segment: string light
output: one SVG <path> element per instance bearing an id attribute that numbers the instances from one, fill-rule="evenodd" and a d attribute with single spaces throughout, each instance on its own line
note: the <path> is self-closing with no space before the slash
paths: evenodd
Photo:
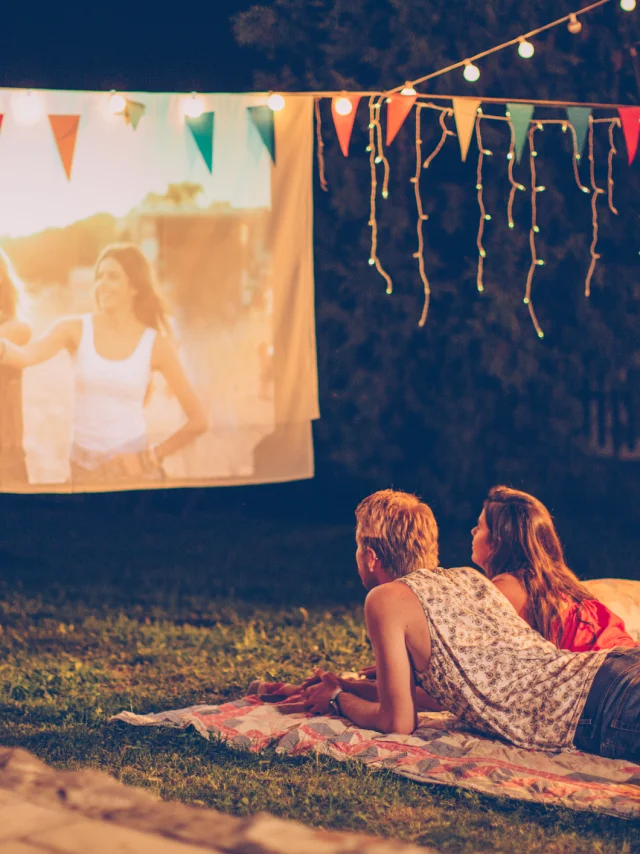
<path id="1" fill-rule="evenodd" d="M 374 104 L 374 117 L 371 123 L 374 127 L 376 142 L 374 164 L 383 164 L 383 169 L 382 198 L 387 199 L 389 194 L 388 189 L 390 174 L 390 165 L 384 151 L 382 128 L 380 117 L 381 99 L 377 99 Z"/>
<path id="2" fill-rule="evenodd" d="M 414 256 L 418 261 L 419 272 L 423 284 L 424 294 L 424 301 L 422 313 L 419 322 L 420 328 L 425 325 L 428 314 L 430 299 L 430 285 L 426 274 L 424 260 L 424 248 L 423 223 L 427 218 L 424 213 L 420 190 L 420 178 L 422 166 L 421 112 L 423 107 L 419 104 L 416 108 L 415 143 L 416 157 L 416 170 L 415 175 L 411 180 L 414 185 L 417 213 L 417 227 L 418 249 Z"/>
<path id="3" fill-rule="evenodd" d="M 324 147 L 324 143 L 322 135 L 321 122 L 321 116 L 319 98 L 314 98 L 314 108 L 316 123 L 316 133 L 317 143 L 316 148 L 318 164 L 319 178 L 321 189 L 326 192 L 328 191 L 328 186 L 325 175 Z"/>
<path id="4" fill-rule="evenodd" d="M 12 110 L 17 122 L 24 125 L 31 125 L 36 123 L 44 116 L 44 112 L 40 97 L 35 93 L 29 90 L 25 90 L 15 94 L 12 99 Z"/>
<path id="5" fill-rule="evenodd" d="M 353 110 L 353 106 L 351 102 L 347 97 L 341 97 L 336 100 L 335 105 L 335 110 L 338 115 L 342 116 L 346 116 L 350 114 Z"/>
<path id="6" fill-rule="evenodd" d="M 198 97 L 196 92 L 192 92 L 191 95 L 185 98 L 182 103 L 182 108 L 184 116 L 195 119 L 200 117 L 204 111 L 204 105 L 201 99 Z"/>
<path id="7" fill-rule="evenodd" d="M 277 93 L 271 93 L 268 97 L 267 102 L 267 106 L 274 112 L 278 112 L 284 109 L 285 105 L 285 99 L 281 94 Z"/>
<path id="8" fill-rule="evenodd" d="M 111 113 L 115 115 L 121 113 L 125 110 L 126 106 L 126 101 L 125 97 L 121 94 L 114 90 L 110 93 L 109 104 L 109 109 Z"/>
<path id="9" fill-rule="evenodd" d="M 591 259 L 585 283 L 585 297 L 589 298 L 591 289 L 591 282 L 597 262 L 601 256 L 596 251 L 598 239 L 598 223 L 597 202 L 599 195 L 604 193 L 605 191 L 597 186 L 595 178 L 594 145 L 594 125 L 592 117 L 589 115 L 588 135 L 590 174 L 590 178 L 591 186 L 593 191 L 591 199 L 592 219 L 592 241 L 590 247 L 590 251 Z"/>
<path id="10" fill-rule="evenodd" d="M 401 95 L 408 96 L 413 96 L 417 94 L 411 83 L 407 82 L 400 92 Z"/>
<path id="11" fill-rule="evenodd" d="M 537 205 L 536 162 L 533 155 L 534 149 L 534 136 L 537 129 L 537 123 L 532 123 L 528 133 L 530 156 L 531 184 L 531 224 L 529 241 L 531 253 L 531 262 L 527 276 L 524 302 L 527 306 L 534 327 L 539 338 L 543 338 L 544 334 L 535 314 L 531 298 L 533 278 L 536 266 L 541 266 L 545 263 L 542 259 L 538 259 L 535 239 L 535 235 L 539 230 L 537 226 Z"/>
<path id="12" fill-rule="evenodd" d="M 572 13 L 569 17 L 569 21 L 567 27 L 568 31 L 572 34 L 579 34 L 582 30 L 582 24 L 577 17 L 575 13 Z"/>
<path id="13" fill-rule="evenodd" d="M 433 151 L 425 160 L 423 164 L 423 168 L 428 168 L 432 162 L 439 153 L 447 139 L 447 136 L 456 136 L 456 133 L 448 129 L 445 122 L 445 118 L 453 115 L 453 110 L 449 109 L 441 109 L 439 119 L 442 130 L 441 138 Z"/>
<path id="14" fill-rule="evenodd" d="M 384 278 L 387 284 L 386 290 L 387 294 L 392 294 L 393 284 L 391 278 L 382 267 L 377 254 L 378 228 L 376 216 L 377 174 L 375 159 L 375 140 L 376 122 L 379 123 L 379 102 L 375 99 L 379 96 L 370 96 L 369 101 L 369 155 L 371 184 L 369 225 L 371 229 L 371 243 L 370 256 L 368 262 L 370 266 L 375 266 L 380 275 Z"/>
<path id="15" fill-rule="evenodd" d="M 632 12 L 636 7 L 636 0 L 620 0 L 620 7 L 623 11 Z"/>
<path id="16" fill-rule="evenodd" d="M 613 133 L 613 128 L 622 126 L 620 120 L 616 118 L 610 121 L 608 131 L 609 143 L 608 166 L 607 186 L 608 204 L 611 211 L 616 215 L 619 213 L 613 203 L 613 190 L 614 186 L 613 173 L 613 159 L 617 151 L 614 144 Z"/>
<path id="17" fill-rule="evenodd" d="M 483 182 L 482 169 L 484 156 L 488 153 L 483 144 L 480 123 L 483 117 L 481 110 L 478 110 L 475 125 L 475 130 L 478 149 L 479 150 L 476 177 L 476 181 L 477 199 L 480 213 L 479 226 L 477 236 L 478 259 L 477 276 L 477 290 L 480 292 L 484 291 L 483 272 L 484 274 L 484 260 L 486 256 L 486 252 L 483 245 L 483 238 L 485 225 L 486 221 L 492 218 L 487 214 L 483 198 Z"/>
<path id="18" fill-rule="evenodd" d="M 513 216 L 513 207 L 515 199 L 515 195 L 518 190 L 524 191 L 525 187 L 514 179 L 513 171 L 515 162 L 515 152 L 516 146 L 515 129 L 513 124 L 510 120 L 510 114 L 508 110 L 505 117 L 509 120 L 510 134 L 510 147 L 507 155 L 508 165 L 508 177 L 511 185 L 508 202 L 507 209 L 508 227 L 511 229 L 515 227 Z"/>
<path id="19" fill-rule="evenodd" d="M 521 58 L 529 59 L 534 55 L 535 51 L 534 45 L 530 42 L 523 38 L 519 41 L 518 53 Z"/>
<path id="20" fill-rule="evenodd" d="M 475 82 L 479 79 L 480 75 L 480 69 L 475 65 L 468 60 L 464 65 L 463 75 L 464 79 L 468 82 Z"/>

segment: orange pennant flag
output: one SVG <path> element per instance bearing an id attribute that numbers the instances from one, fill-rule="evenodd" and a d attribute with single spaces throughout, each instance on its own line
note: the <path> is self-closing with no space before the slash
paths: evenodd
<path id="1" fill-rule="evenodd" d="M 332 115 L 336 131 L 342 152 L 345 157 L 348 156 L 349 145 L 356 113 L 361 96 L 352 94 L 346 94 L 332 98 Z M 347 101 L 351 106 L 351 110 L 344 112 Z"/>
<path id="2" fill-rule="evenodd" d="M 640 107 L 619 107 L 618 109 L 620 116 L 628 154 L 628 160 L 629 166 L 633 161 L 637 153 L 640 131 Z"/>
<path id="3" fill-rule="evenodd" d="M 453 108 L 457 131 L 461 150 L 462 160 L 465 161 L 468 151 L 475 124 L 478 106 L 479 108 L 481 104 L 481 100 L 466 98 L 453 98 Z"/>
<path id="4" fill-rule="evenodd" d="M 417 95 L 394 94 L 390 96 L 387 108 L 387 122 L 386 145 L 389 146 L 397 134 L 400 128 L 409 114 L 417 98 Z"/>
<path id="5" fill-rule="evenodd" d="M 68 180 L 71 180 L 71 173 L 80 115 L 48 115 L 49 119 L 60 156 Z"/>

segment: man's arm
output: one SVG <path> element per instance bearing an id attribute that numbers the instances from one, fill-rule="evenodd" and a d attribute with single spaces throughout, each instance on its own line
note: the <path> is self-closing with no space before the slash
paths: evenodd
<path id="1" fill-rule="evenodd" d="M 413 671 L 406 645 L 406 630 L 411 611 L 415 606 L 415 595 L 405 585 L 389 583 L 376 588 L 369 593 L 365 605 L 365 616 L 368 632 L 376 658 L 378 700 L 368 700 L 345 691 L 339 694 L 338 701 L 341 713 L 358 726 L 386 733 L 410 734 L 417 727 L 417 715 Z M 334 674 L 322 674 L 322 685 L 310 688 L 306 692 L 305 710 L 323 714 L 327 712 L 328 698 L 336 687 L 340 687 L 340 681 Z"/>

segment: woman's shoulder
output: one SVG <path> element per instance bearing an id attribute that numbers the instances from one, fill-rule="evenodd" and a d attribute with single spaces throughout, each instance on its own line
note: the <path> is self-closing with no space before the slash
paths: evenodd
<path id="1" fill-rule="evenodd" d="M 506 597 L 515 609 L 517 613 L 522 614 L 526 608 L 527 600 L 527 593 L 525 588 L 521 581 L 514 575 L 510 573 L 503 573 L 496 576 L 491 580 L 494 586 L 502 595 Z"/>

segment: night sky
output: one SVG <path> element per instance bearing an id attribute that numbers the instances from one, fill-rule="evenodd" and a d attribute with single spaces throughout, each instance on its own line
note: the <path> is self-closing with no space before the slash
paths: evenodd
<path id="1" fill-rule="evenodd" d="M 208 3 L 153 4 L 148 2 L 114 3 L 87 3 L 71 0 L 67 3 L 36 6 L 26 3 L 13 3 L 3 8 L 2 25 L 4 36 L 1 51 L 2 87 L 17 87 L 73 89 L 167 91 L 190 91 L 237 92 L 252 90 L 251 51 L 240 50 L 235 43 L 229 19 L 231 15 L 251 5 L 251 0 L 214 0 Z"/>

